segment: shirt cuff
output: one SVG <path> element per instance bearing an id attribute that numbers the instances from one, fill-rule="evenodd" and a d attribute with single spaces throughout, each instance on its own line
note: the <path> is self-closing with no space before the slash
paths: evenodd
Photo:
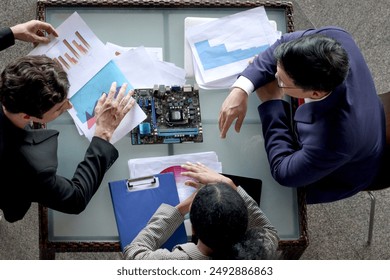
<path id="1" fill-rule="evenodd" d="M 254 90 L 254 86 L 252 82 L 247 78 L 243 76 L 239 76 L 239 77 L 232 86 L 233 89 L 235 87 L 240 88 L 245 91 L 248 95 L 249 96 Z"/>

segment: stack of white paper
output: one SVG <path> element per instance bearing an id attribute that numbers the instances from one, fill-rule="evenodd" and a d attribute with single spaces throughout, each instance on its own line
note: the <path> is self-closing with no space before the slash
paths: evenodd
<path id="1" fill-rule="evenodd" d="M 127 78 L 128 76 L 134 88 L 153 88 L 154 85 L 176 85 L 181 86 L 185 84 L 185 70 L 176 66 L 172 63 L 162 61 L 162 48 L 146 48 L 142 46 L 135 48 L 124 48 L 116 45 L 116 49 L 121 49 L 123 50 L 120 55 L 116 55 L 113 59 L 118 66 Z M 109 47 L 113 47 L 112 42 Z"/>
<path id="2" fill-rule="evenodd" d="M 238 74 L 244 70 L 252 58 L 266 49 L 277 40 L 281 36 L 281 32 L 276 31 L 276 22 L 271 23 L 268 19 L 264 7 L 259 7 L 217 19 L 186 18 L 185 25 L 185 36 L 187 47 L 187 53 L 192 54 L 192 66 L 194 75 L 197 83 L 201 88 L 208 89 L 225 89 L 230 87 L 236 79 Z M 186 69 L 189 77 L 191 74 L 191 64 L 186 56 Z"/>

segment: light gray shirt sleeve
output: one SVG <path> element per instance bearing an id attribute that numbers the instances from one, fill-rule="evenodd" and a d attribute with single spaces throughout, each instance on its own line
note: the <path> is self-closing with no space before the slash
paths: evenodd
<path id="1" fill-rule="evenodd" d="M 266 237 L 272 247 L 276 250 L 278 247 L 279 237 L 276 229 L 271 223 L 254 199 L 246 193 L 244 189 L 238 186 L 237 190 L 240 195 L 244 200 L 248 210 L 248 229 L 255 227 L 260 227 L 265 229 L 266 233 Z"/>
<path id="2" fill-rule="evenodd" d="M 197 248 L 196 244 L 190 242 L 185 244 L 177 245 L 170 251 L 167 249 L 160 248 L 183 222 L 184 218 L 176 208 L 167 204 L 162 204 L 156 211 L 146 226 L 135 238 L 131 243 L 124 248 L 124 255 L 125 259 L 170 260 L 208 259 L 208 257 L 201 254 Z"/>

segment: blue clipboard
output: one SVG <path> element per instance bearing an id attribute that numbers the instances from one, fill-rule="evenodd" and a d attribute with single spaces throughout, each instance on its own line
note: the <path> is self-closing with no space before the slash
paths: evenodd
<path id="1" fill-rule="evenodd" d="M 109 187 L 111 195 L 118 232 L 122 251 L 126 245 L 128 245 L 146 225 L 159 206 L 164 203 L 175 206 L 179 203 L 179 199 L 175 179 L 173 173 L 165 173 L 146 177 L 109 182 Z M 176 244 L 188 243 L 184 222 L 174 233 L 161 247 L 171 250 Z"/>

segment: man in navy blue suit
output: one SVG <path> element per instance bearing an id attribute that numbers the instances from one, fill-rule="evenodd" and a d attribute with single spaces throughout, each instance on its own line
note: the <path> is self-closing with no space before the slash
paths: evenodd
<path id="1" fill-rule="evenodd" d="M 373 182 L 378 172 L 385 144 L 385 118 L 382 104 L 378 97 L 372 77 L 364 58 L 350 34 L 341 28 L 329 26 L 321 28 L 295 32 L 286 34 L 266 51 L 258 55 L 241 74 L 233 86 L 229 95 L 221 106 L 219 121 L 220 135 L 224 139 L 230 126 L 236 118 L 235 129 L 238 133 L 246 115 L 248 95 L 255 90 L 262 103 L 258 108 L 262 126 L 266 150 L 272 175 L 280 184 L 289 187 L 305 187 L 307 204 L 330 202 L 349 197 L 366 188 Z M 290 106 L 284 99 L 284 94 L 305 101 L 297 109 L 291 121 Z"/>

